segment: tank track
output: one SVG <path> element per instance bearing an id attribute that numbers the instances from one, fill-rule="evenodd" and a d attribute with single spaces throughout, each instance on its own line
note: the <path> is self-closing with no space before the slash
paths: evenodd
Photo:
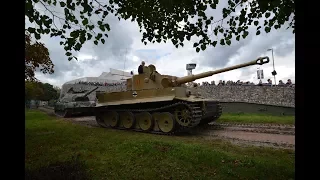
<path id="1" fill-rule="evenodd" d="M 194 127 L 195 127 L 200 123 L 202 115 L 202 112 L 200 106 L 196 103 L 182 102 L 178 102 L 173 104 L 162 106 L 162 107 L 146 109 L 117 109 L 117 108 L 105 110 L 100 111 L 96 112 L 96 121 L 101 127 L 108 128 L 123 130 L 130 131 L 142 132 L 161 135 L 175 135 L 182 132 L 186 132 Z M 119 113 L 120 112 L 124 112 L 128 111 L 134 113 L 147 112 L 151 113 L 160 112 L 168 112 L 173 115 L 173 112 L 172 114 L 174 108 L 179 106 L 180 105 L 186 106 L 189 110 L 190 110 L 192 115 L 191 122 L 188 126 L 181 126 L 174 118 L 175 122 L 175 126 L 173 130 L 174 131 L 168 132 L 170 133 L 163 132 L 159 129 L 158 131 L 153 130 L 145 131 L 141 129 L 133 128 L 131 129 L 127 129 L 123 127 L 114 127 L 108 126 L 102 122 L 101 121 L 99 117 L 101 112 L 106 112 L 115 111 Z M 159 125 L 156 123 L 154 123 L 154 127 L 155 126 Z"/>
<path id="2" fill-rule="evenodd" d="M 217 114 L 216 112 L 214 116 L 212 116 L 202 119 L 199 125 L 209 125 L 207 124 L 212 123 L 214 122 L 221 117 L 222 113 L 222 107 L 220 103 L 217 103 L 216 106 L 217 109 L 216 110 Z"/>

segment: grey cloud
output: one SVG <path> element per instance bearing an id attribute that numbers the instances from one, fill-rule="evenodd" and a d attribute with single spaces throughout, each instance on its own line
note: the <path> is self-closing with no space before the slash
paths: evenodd
<path id="1" fill-rule="evenodd" d="M 134 53 L 132 54 L 138 57 L 142 60 L 143 60 L 148 64 L 153 64 L 157 63 L 157 61 L 161 58 L 166 57 L 164 56 L 168 56 L 172 53 L 171 52 L 160 50 L 162 49 L 153 49 L 149 48 L 151 49 L 139 49 L 135 51 L 131 52 Z"/>
<path id="2" fill-rule="evenodd" d="M 275 46 L 274 50 L 274 54 L 277 56 L 284 57 L 289 54 L 293 52 L 295 49 L 295 40 L 293 39 L 289 40 L 285 40 L 281 43 L 280 44 Z"/>
<path id="3" fill-rule="evenodd" d="M 238 54 L 238 50 L 246 43 L 244 42 L 249 40 L 244 40 L 246 41 L 236 42 L 234 40 L 233 44 L 230 45 L 232 46 L 222 46 L 218 45 L 215 47 L 211 47 L 207 50 L 201 53 L 203 56 L 203 60 L 201 61 L 201 65 L 215 68 L 222 67 L 226 66 L 229 61 L 230 58 Z"/>
<path id="4" fill-rule="evenodd" d="M 80 51 L 75 54 L 81 55 L 91 55 L 98 58 L 84 61 L 75 61 L 77 60 L 68 61 L 67 57 L 65 56 L 65 52 L 62 46 L 59 44 L 60 40 L 59 38 L 51 38 L 48 36 L 42 36 L 41 41 L 45 43 L 50 52 L 50 56 L 55 66 L 55 73 L 51 75 L 45 75 L 40 77 L 42 77 L 60 80 L 61 81 L 69 79 L 70 78 L 63 77 L 68 73 L 75 77 L 82 77 L 87 75 L 87 69 L 95 69 L 102 72 L 96 74 L 100 74 L 105 71 L 109 71 L 109 68 L 122 69 L 124 68 L 124 63 L 126 60 L 126 56 L 130 53 L 133 40 L 128 30 L 133 26 L 130 23 L 118 20 L 117 18 L 110 16 L 107 20 L 111 28 L 110 32 L 105 32 L 108 34 L 108 38 L 105 38 L 105 44 L 99 43 L 99 45 L 97 46 L 93 44 L 93 41 L 89 41 L 85 43 Z M 62 12 L 60 7 L 53 7 L 52 10 L 58 12 Z M 94 16 L 91 21 L 95 21 Z M 55 24 L 59 25 L 58 20 Z M 43 9 L 41 6 L 37 8 Z M 27 25 L 31 23 L 26 22 Z M 60 82 L 61 84 L 65 82 Z"/>
<path id="5" fill-rule="evenodd" d="M 266 34 L 262 27 L 260 36 L 256 36 L 256 26 L 252 25 L 249 29 L 249 36 L 245 39 L 241 39 L 240 42 L 236 41 L 235 36 L 233 36 L 231 46 L 221 46 L 219 43 L 219 39 L 213 35 L 212 40 L 217 40 L 218 42 L 217 47 L 210 47 L 204 52 L 200 51 L 201 57 L 202 55 L 200 66 L 208 66 L 214 68 L 218 68 L 226 66 L 230 61 L 231 57 L 238 57 L 241 51 L 242 57 L 239 57 L 239 62 L 241 63 L 247 61 L 252 60 L 265 53 L 267 49 L 273 47 L 275 51 L 275 55 L 280 56 L 286 56 L 294 51 L 294 37 L 291 30 L 286 30 L 288 23 L 287 23 L 279 30 L 275 30 L 273 29 L 270 33 Z M 216 21 L 222 19 L 222 13 L 221 9 L 227 6 L 227 1 L 220 1 L 217 9 L 213 10 L 211 9 L 206 11 L 207 15 L 210 15 L 214 17 Z M 259 24 L 264 24 L 264 18 L 259 20 Z M 223 26 L 227 27 L 226 22 Z M 246 53 L 242 53 L 243 49 Z M 225 22 L 228 20 L 225 18 Z M 257 40 L 260 39 L 261 41 Z"/>
<path id="6" fill-rule="evenodd" d="M 60 38 L 51 38 L 47 36 L 43 36 L 42 39 L 42 41 L 48 49 L 50 54 L 50 57 L 54 65 L 54 70 L 55 70 L 54 74 L 49 75 L 51 79 L 52 78 L 58 78 L 65 75 L 64 74 L 65 72 L 72 71 L 76 72 L 80 74 L 80 76 L 84 74 L 83 70 L 76 61 L 68 61 L 68 59 L 62 46 L 59 45 L 60 40 L 58 39 Z M 39 72 L 39 70 L 36 71 Z"/>

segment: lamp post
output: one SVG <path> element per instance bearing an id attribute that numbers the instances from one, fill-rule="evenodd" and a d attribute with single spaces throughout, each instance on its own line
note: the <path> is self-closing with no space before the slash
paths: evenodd
<path id="1" fill-rule="evenodd" d="M 276 86 L 276 77 L 275 77 L 277 74 L 275 70 L 274 61 L 273 48 L 269 48 L 271 49 L 267 49 L 267 51 L 271 51 L 272 53 L 273 66 L 273 70 L 272 74 L 274 77 L 274 82 Z"/>

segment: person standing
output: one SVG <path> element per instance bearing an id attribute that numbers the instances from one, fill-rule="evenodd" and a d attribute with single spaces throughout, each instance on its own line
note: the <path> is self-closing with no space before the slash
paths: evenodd
<path id="1" fill-rule="evenodd" d="M 139 65 L 138 69 L 138 73 L 141 74 L 143 74 L 143 67 L 145 66 L 145 62 L 143 61 L 142 60 L 141 65 Z"/>

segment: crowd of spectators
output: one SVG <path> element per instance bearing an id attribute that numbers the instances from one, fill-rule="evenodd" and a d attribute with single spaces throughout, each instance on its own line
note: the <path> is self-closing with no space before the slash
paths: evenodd
<path id="1" fill-rule="evenodd" d="M 263 83 L 262 80 L 258 81 L 260 82 L 256 84 L 252 82 L 247 81 L 245 82 L 239 80 L 235 82 L 233 81 L 228 81 L 226 82 L 222 80 L 221 79 L 217 85 L 215 82 L 216 81 L 211 81 L 211 83 L 207 82 L 202 82 L 201 86 L 211 86 L 215 85 L 220 86 L 226 86 L 224 85 L 231 86 L 279 86 L 294 87 L 294 83 L 293 85 L 291 79 L 288 79 L 286 83 L 283 83 L 282 79 L 281 81 L 280 79 L 277 85 L 275 85 L 273 84 L 271 79 L 268 79 L 266 83 Z M 197 84 L 200 86 L 200 83 Z"/>

